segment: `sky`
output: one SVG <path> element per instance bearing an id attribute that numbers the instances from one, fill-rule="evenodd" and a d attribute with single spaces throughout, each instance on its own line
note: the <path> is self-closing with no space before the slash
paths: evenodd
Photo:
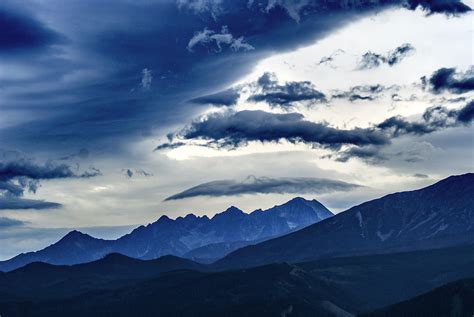
<path id="1" fill-rule="evenodd" d="M 472 172 L 474 160 L 474 82 L 473 1 L 440 0 L 328 1 L 304 0 L 211 0 L 111 1 L 7 0 L 0 3 L 0 216 L 0 260 L 47 246 L 74 228 L 101 238 L 116 238 L 138 225 L 152 222 L 165 214 L 173 218 L 191 213 L 211 216 L 233 205 L 247 212 L 286 202 L 296 196 L 319 200 L 335 214 L 365 201 L 398 191 L 417 189 L 453 174 Z"/>

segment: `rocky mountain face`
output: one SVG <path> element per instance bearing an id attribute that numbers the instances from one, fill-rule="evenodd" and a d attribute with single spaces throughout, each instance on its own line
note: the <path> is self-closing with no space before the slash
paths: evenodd
<path id="1" fill-rule="evenodd" d="M 384 252 L 396 250 L 410 250 L 434 248 L 470 243 L 474 240 L 474 173 L 452 176 L 420 190 L 396 193 L 358 205 L 333 217 L 293 233 L 255 245 L 242 248 L 230 254 L 217 263 L 226 267 L 235 267 L 250 266 L 283 261 L 295 262 L 342 255 Z"/>
<path id="2" fill-rule="evenodd" d="M 309 201 L 302 198 L 295 198 L 286 203 L 266 210 L 257 210 L 248 214 L 233 206 L 211 218 L 205 216 L 199 217 L 192 214 L 173 220 L 164 215 L 153 223 L 146 226 L 140 226 L 128 234 L 116 240 L 107 240 L 97 239 L 77 231 L 72 231 L 56 243 L 40 251 L 23 254 L 6 261 L 0 262 L 0 271 L 9 271 L 32 262 L 39 261 L 52 264 L 74 264 L 88 262 L 99 259 L 112 252 L 120 253 L 134 258 L 147 259 L 153 259 L 165 255 L 183 256 L 195 249 L 201 248 L 195 254 L 190 253 L 189 258 L 212 260 L 224 256 L 237 248 L 270 238 L 283 235 L 323 220 L 333 215 L 327 208 L 315 200 Z"/>

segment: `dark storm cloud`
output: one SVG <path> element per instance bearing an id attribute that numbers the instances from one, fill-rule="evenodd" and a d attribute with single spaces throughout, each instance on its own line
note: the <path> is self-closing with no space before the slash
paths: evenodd
<path id="1" fill-rule="evenodd" d="M 399 116 L 395 117 L 391 117 L 376 125 L 375 128 L 386 135 L 389 139 L 400 137 L 407 135 L 415 135 L 419 136 L 454 127 L 465 126 L 474 121 L 474 101 L 471 101 L 463 107 L 459 109 L 448 109 L 442 106 L 436 106 L 426 109 L 422 116 L 422 120 L 418 121 L 411 121 Z M 370 146 L 352 147 L 329 157 L 334 157 L 338 161 L 345 162 L 352 158 L 359 158 L 369 163 L 375 164 L 390 159 L 387 155 L 382 152 L 383 146 L 378 146 L 368 145 Z M 415 162 L 420 160 L 415 156 L 404 159 L 408 162 Z M 404 155 L 399 153 L 398 156 Z"/>
<path id="2" fill-rule="evenodd" d="M 389 131 L 394 137 L 398 137 L 404 135 L 410 134 L 421 135 L 433 132 L 436 130 L 436 127 L 433 127 L 425 122 L 411 122 L 400 116 L 395 117 L 391 117 L 378 124 L 377 127 L 378 128 L 385 131 Z"/>
<path id="3" fill-rule="evenodd" d="M 227 180 L 221 180 L 204 183 L 180 192 L 165 199 L 165 201 L 176 200 L 200 196 L 208 196 L 215 197 L 258 193 L 267 194 L 275 193 L 282 194 L 288 193 L 291 194 L 318 194 L 339 191 L 349 191 L 362 186 L 356 184 L 348 183 L 341 181 L 321 178 L 303 177 L 286 177 L 280 178 L 258 177 L 250 176 L 243 181 Z"/>
<path id="4" fill-rule="evenodd" d="M 231 88 L 214 94 L 207 95 L 192 99 L 193 100 L 189 100 L 194 103 L 199 104 L 218 106 L 231 106 L 236 104 L 240 95 L 238 89 Z"/>
<path id="5" fill-rule="evenodd" d="M 470 101 L 467 105 L 457 112 L 457 121 L 466 124 L 471 122 L 474 121 L 474 100 L 472 101 Z"/>
<path id="6" fill-rule="evenodd" d="M 397 137 L 409 134 L 416 135 L 422 135 L 431 133 L 442 129 L 459 126 L 470 124 L 474 119 L 474 101 L 470 101 L 463 107 L 459 109 L 448 109 L 442 106 L 436 106 L 426 109 L 422 116 L 422 120 L 418 122 L 411 122 L 400 116 L 388 118 L 376 126 L 380 130 L 389 132 L 393 137 Z"/>
<path id="7" fill-rule="evenodd" d="M 326 147 L 337 148 L 344 144 L 359 145 L 380 145 L 390 142 L 383 134 L 371 129 L 363 129 L 357 128 L 349 130 L 344 130 L 331 127 L 325 123 L 317 123 L 305 120 L 304 116 L 298 113 L 290 113 L 280 114 L 261 111 L 247 111 L 217 113 L 211 114 L 196 121 L 178 133 L 175 137 L 179 140 L 205 140 L 211 146 L 236 148 L 252 141 L 267 142 L 278 142 L 283 139 L 293 143 L 301 142 L 311 144 L 316 144 Z"/>
<path id="8" fill-rule="evenodd" d="M 99 170 L 92 167 L 81 173 L 74 171 L 71 166 L 64 164 L 57 164 L 50 162 L 43 164 L 38 164 L 32 160 L 21 157 L 17 154 L 9 158 L 5 158 L 11 154 L 3 152 L 4 160 L 0 162 L 0 209 L 41 209 L 56 208 L 60 206 L 58 203 L 27 199 L 21 198 L 26 190 L 32 193 L 36 193 L 41 180 L 61 179 L 70 178 L 88 178 L 97 176 L 101 174 Z"/>
<path id="9" fill-rule="evenodd" d="M 460 94 L 474 90 L 474 69 L 472 68 L 465 73 L 461 72 L 456 72 L 456 68 L 441 68 L 434 72 L 429 78 L 425 77 L 425 76 L 421 78 L 423 86 L 429 88 L 432 92 L 436 93 L 440 93 L 444 91 L 448 91 L 456 94 Z"/>
<path id="10" fill-rule="evenodd" d="M 370 51 L 364 54 L 359 62 L 358 69 L 362 70 L 367 69 L 375 68 L 380 66 L 384 64 L 391 66 L 393 66 L 399 63 L 406 57 L 413 53 L 415 49 L 411 44 L 405 43 L 391 51 L 387 52 L 386 54 L 382 54 L 371 52 Z"/>
<path id="11" fill-rule="evenodd" d="M 252 69 L 255 62 L 277 51 L 283 52 L 314 41 L 327 35 L 339 27 L 371 12 L 395 5 L 402 5 L 404 1 L 392 0 L 380 2 L 351 2 L 343 1 L 325 2 L 308 0 L 303 2 L 230 0 L 214 1 L 125 1 L 101 2 L 75 1 L 65 5 L 59 0 L 32 2 L 27 0 L 20 2 L 10 1 L 16 9 L 1 6 L 5 16 L 22 17 L 3 19 L 2 24 L 13 23 L 25 26 L 12 29 L 27 33 L 15 35 L 19 43 L 5 42 L 11 47 L 47 47 L 54 46 L 54 50 L 42 50 L 42 55 L 26 59 L 21 54 L 9 56 L 13 74 L 1 79 L 2 93 L 2 116 L 7 108 L 12 121 L 8 127 L 1 127 L 0 142 L 4 146 L 13 146 L 25 151 L 46 151 L 62 158 L 81 147 L 110 153 L 120 148 L 120 144 L 132 142 L 150 131 L 186 121 L 200 111 L 199 107 L 192 107 L 188 101 L 211 91 L 219 91 Z M 259 98 L 290 103 L 294 100 L 318 99 L 309 87 L 295 87 L 300 97 L 278 91 L 273 95 L 266 95 Z M 28 7 L 49 22 L 48 26 L 32 17 Z M 16 68 L 29 70 L 27 78 L 17 76 Z M 61 41 L 58 37 L 59 30 L 68 41 Z M 15 119 L 24 117 L 25 112 L 30 119 L 26 121 Z M 12 28 L 4 26 L 2 36 L 10 36 L 4 31 Z M 255 48 L 249 51 L 247 44 Z"/>
<path id="12" fill-rule="evenodd" d="M 21 53 L 34 50 L 43 49 L 51 45 L 60 43 L 64 41 L 64 37 L 47 27 L 39 21 L 32 17 L 14 10 L 10 10 L 0 5 L 0 34 L 0 55 L 4 54 Z"/>
<path id="13" fill-rule="evenodd" d="M 256 102 L 266 102 L 273 107 L 277 107 L 286 108 L 290 107 L 292 103 L 305 101 L 310 102 L 326 102 L 326 98 L 324 94 L 316 89 L 310 81 L 298 81 L 287 82 L 283 84 L 279 84 L 275 74 L 267 72 L 260 77 L 255 84 L 258 90 L 258 92 L 249 97 L 248 100 Z"/>
<path id="14" fill-rule="evenodd" d="M 38 164 L 31 160 L 25 159 L 21 159 L 13 161 L 0 162 L 0 181 L 7 181 L 19 177 L 24 177 L 29 179 L 38 180 L 69 178 L 73 178 L 77 177 L 82 178 L 92 177 L 100 175 L 100 171 L 96 169 L 92 169 L 79 174 L 73 171 L 73 169 L 68 164 L 56 164 L 49 162 L 42 165 Z"/>
<path id="15" fill-rule="evenodd" d="M 4 217 L 0 217 L 0 228 L 4 228 L 13 227 L 23 226 L 25 223 L 25 222 L 15 219 Z M 1 205 L 1 201 L 0 203 Z M 0 208 L 1 210 L 1 206 Z"/>
<path id="16" fill-rule="evenodd" d="M 429 14 L 441 13 L 449 15 L 455 15 L 465 13 L 471 11 L 471 8 L 462 2 L 458 0 L 449 1 L 441 0 L 410 0 L 406 3 L 409 9 L 414 10 L 419 7 L 420 7 Z"/>
<path id="17" fill-rule="evenodd" d="M 333 150 L 333 154 L 326 155 L 330 158 L 334 158 L 338 161 L 345 162 L 352 158 L 359 158 L 372 163 L 382 162 L 389 158 L 381 151 L 386 145 L 390 144 L 392 139 L 408 135 L 419 136 L 454 127 L 465 126 L 474 121 L 474 101 L 471 101 L 459 109 L 451 109 L 441 106 L 434 106 L 426 109 L 420 121 L 412 121 L 400 116 L 391 117 L 369 128 L 355 128 L 348 130 L 331 127 L 325 123 L 318 123 L 305 120 L 304 116 L 298 113 L 286 113 L 282 114 L 259 111 L 246 111 L 234 112 L 230 111 L 210 114 L 195 121 L 189 126 L 174 134 L 169 134 L 169 142 L 159 145 L 155 150 L 171 149 L 198 141 L 205 141 L 207 144 L 195 143 L 201 146 L 221 148 L 236 148 L 247 145 L 250 141 L 256 141 L 264 143 L 285 140 L 292 143 L 304 143 Z M 340 150 L 343 145 L 349 148 Z"/>

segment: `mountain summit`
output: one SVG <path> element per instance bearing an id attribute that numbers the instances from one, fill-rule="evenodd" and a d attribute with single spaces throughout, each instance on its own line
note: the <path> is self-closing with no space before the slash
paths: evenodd
<path id="1" fill-rule="evenodd" d="M 233 206 L 210 218 L 206 216 L 199 217 L 192 214 L 174 220 L 164 215 L 154 222 L 146 226 L 141 226 L 135 229 L 130 233 L 116 240 L 109 240 L 97 239 L 88 235 L 75 230 L 69 233 L 56 243 L 40 251 L 22 254 L 6 261 L 0 262 L 0 271 L 9 271 L 32 262 L 40 261 L 52 264 L 74 264 L 88 262 L 99 259 L 109 253 L 116 252 L 130 257 L 142 259 L 153 259 L 165 255 L 182 256 L 208 262 L 224 256 L 240 247 L 289 233 L 325 219 L 333 215 L 327 208 L 315 200 L 310 201 L 302 198 L 295 198 L 282 205 L 275 206 L 267 210 L 257 210 L 249 214 Z"/>

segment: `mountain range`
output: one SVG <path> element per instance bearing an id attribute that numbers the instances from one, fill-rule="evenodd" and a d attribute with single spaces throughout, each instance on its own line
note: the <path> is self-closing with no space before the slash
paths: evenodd
<path id="1" fill-rule="evenodd" d="M 449 177 L 422 189 L 391 194 L 353 207 L 334 216 L 318 202 L 296 198 L 283 205 L 246 214 L 234 207 L 211 218 L 190 215 L 174 220 L 164 217 L 152 224 L 138 228 L 118 240 L 100 240 L 73 230 L 56 244 L 41 251 L 20 256 L 1 264 L 10 269 L 0 272 L 0 314 L 7 316 L 181 316 L 344 316 L 472 316 L 472 306 L 474 266 L 474 173 Z M 217 255 L 234 248 L 240 248 L 211 263 L 199 263 L 192 260 L 170 255 L 159 257 L 163 250 L 179 250 L 184 257 L 192 254 Z M 69 261 L 86 262 L 86 258 L 98 258 L 92 262 L 72 265 L 56 265 L 38 262 L 21 264 L 46 259 L 51 262 Z M 193 236 L 198 241 L 188 242 Z"/>
<path id="2" fill-rule="evenodd" d="M 290 234 L 236 250 L 217 262 L 216 264 L 223 267 L 248 267 L 278 262 L 298 262 L 337 256 L 436 248 L 470 243 L 474 242 L 474 174 L 470 173 L 462 175 L 449 177 L 423 189 L 392 194 L 353 207 L 330 218 Z"/>
<path id="3" fill-rule="evenodd" d="M 373 311 L 407 300 L 450 282 L 474 276 L 474 245 L 467 246 L 408 252 L 326 259 L 300 263 L 275 263 L 247 269 L 216 271 L 211 266 L 194 263 L 189 260 L 168 256 L 155 260 L 136 260 L 115 253 L 95 262 L 70 266 L 57 266 L 41 263 L 33 263 L 13 271 L 0 274 L 0 312 L 6 316 L 209 316 L 349 316 Z"/>
<path id="4" fill-rule="evenodd" d="M 39 251 L 21 254 L 9 260 L 0 262 L 0 271 L 9 271 L 33 262 L 42 262 L 61 265 L 69 265 L 93 261 L 101 258 L 110 253 L 120 253 L 127 256 L 140 259 L 153 259 L 166 255 L 172 255 L 191 258 L 203 262 L 211 262 L 238 248 L 297 230 L 325 219 L 334 215 L 328 209 L 316 200 L 309 201 L 299 197 L 293 199 L 282 205 L 275 206 L 267 210 L 256 210 L 248 214 L 233 206 L 211 218 L 205 216 L 199 217 L 192 214 L 173 220 L 166 216 L 160 217 L 157 221 L 146 226 L 141 226 L 116 240 L 108 240 L 98 239 L 77 231 L 71 231 L 56 243 Z"/>

